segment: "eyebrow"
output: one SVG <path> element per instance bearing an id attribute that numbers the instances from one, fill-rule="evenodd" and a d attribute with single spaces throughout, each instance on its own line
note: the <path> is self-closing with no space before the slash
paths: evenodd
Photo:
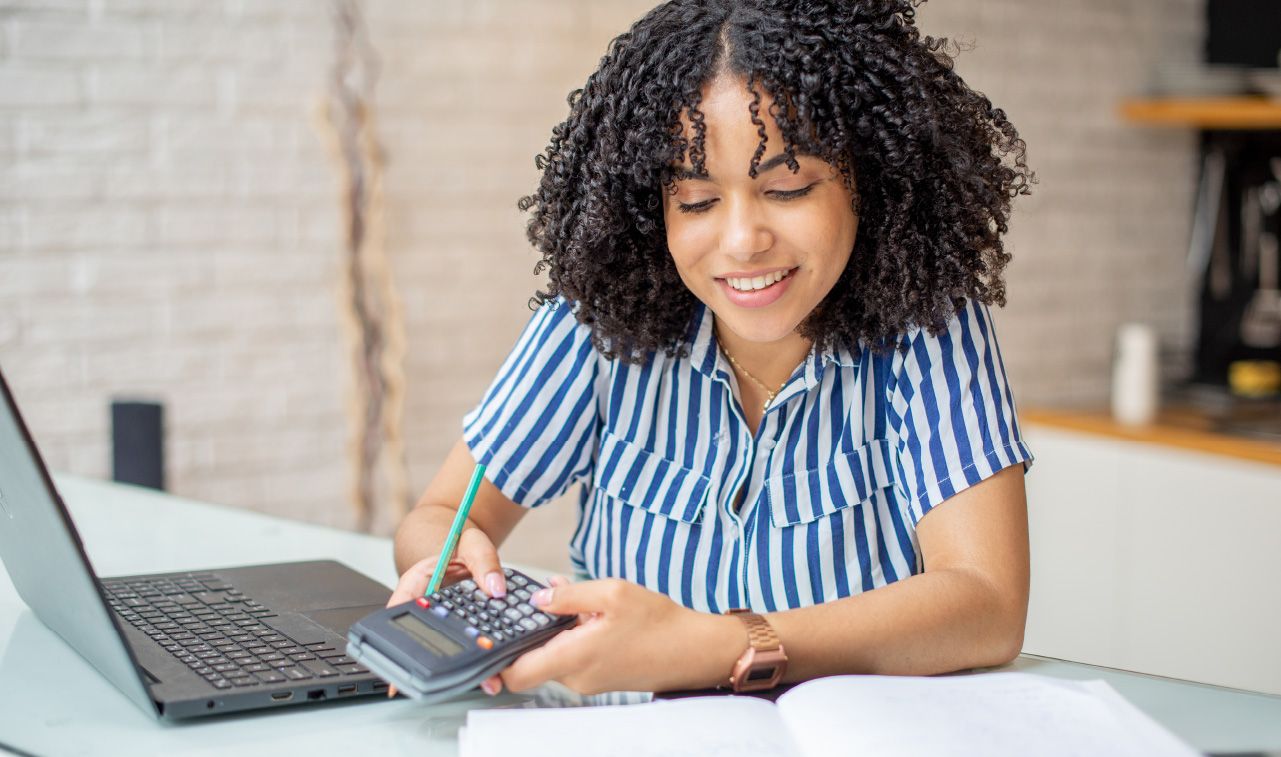
<path id="1" fill-rule="evenodd" d="M 712 177 L 706 172 L 699 173 L 688 167 L 683 166 L 676 168 L 673 176 L 675 180 L 710 180 Z M 757 171 L 758 175 L 769 171 L 787 162 L 787 153 L 780 153 L 760 163 L 757 167 Z"/>

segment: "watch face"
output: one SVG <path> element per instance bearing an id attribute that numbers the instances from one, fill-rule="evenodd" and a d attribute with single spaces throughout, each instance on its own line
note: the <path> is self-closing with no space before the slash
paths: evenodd
<path id="1" fill-rule="evenodd" d="M 774 676 L 778 670 L 776 666 L 769 666 L 771 667 L 755 668 L 749 671 L 746 679 L 746 683 L 753 683 L 768 680 Z"/>

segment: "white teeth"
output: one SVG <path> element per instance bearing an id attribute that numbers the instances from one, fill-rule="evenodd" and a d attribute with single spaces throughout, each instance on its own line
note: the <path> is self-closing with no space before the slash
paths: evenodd
<path id="1" fill-rule="evenodd" d="M 777 271 L 766 275 L 749 278 L 727 278 L 726 280 L 732 288 L 741 291 L 751 291 L 765 288 L 779 281 L 787 276 L 791 271 Z"/>

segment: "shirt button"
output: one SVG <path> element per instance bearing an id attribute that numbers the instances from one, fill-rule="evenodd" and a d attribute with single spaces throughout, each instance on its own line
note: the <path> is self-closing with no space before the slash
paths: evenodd
<path id="1" fill-rule="evenodd" d="M 775 445 L 774 440 L 770 439 L 764 439 L 759 443 L 759 448 L 764 451 L 768 451 L 772 449 Z"/>

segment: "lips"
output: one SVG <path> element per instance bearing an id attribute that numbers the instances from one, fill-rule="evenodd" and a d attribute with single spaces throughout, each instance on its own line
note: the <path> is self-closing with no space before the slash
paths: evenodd
<path id="1" fill-rule="evenodd" d="M 797 269 L 777 269 L 773 271 L 737 276 L 728 276 L 715 279 L 717 284 L 730 302 L 741 307 L 758 308 L 767 306 L 778 300 L 789 288 Z M 742 286 L 747 281 L 754 287 L 750 290 L 741 290 L 730 284 L 731 279 Z M 780 273 L 784 273 L 781 279 L 765 283 L 766 277 L 773 279 Z M 754 288 L 758 282 L 764 284 L 761 288 Z"/>

